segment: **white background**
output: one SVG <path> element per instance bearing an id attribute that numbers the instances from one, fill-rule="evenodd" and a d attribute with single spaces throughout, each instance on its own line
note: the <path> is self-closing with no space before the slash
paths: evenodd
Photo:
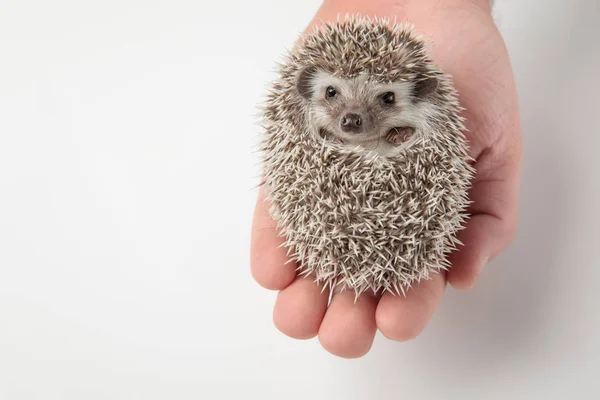
<path id="1" fill-rule="evenodd" d="M 274 63 L 309 21 L 319 4 L 318 0 L 188 1 L 1 1 L 0 6 L 0 400 L 10 399 L 526 399 L 599 398 L 600 336 L 600 180 L 599 173 L 600 5 L 597 0 L 498 0 L 496 16 L 510 51 L 520 95 L 524 136 L 524 159 L 519 236 L 511 249 L 489 266 L 475 290 L 466 294 L 449 290 L 427 331 L 415 341 L 399 345 L 378 336 L 369 356 L 351 361 L 335 358 L 321 349 L 317 341 L 296 341 L 285 337 L 272 326 L 271 315 L 275 294 L 261 289 L 250 277 L 248 262 L 250 223 L 258 172 L 254 148 L 259 131 L 256 115 L 266 82 L 273 77 Z"/>

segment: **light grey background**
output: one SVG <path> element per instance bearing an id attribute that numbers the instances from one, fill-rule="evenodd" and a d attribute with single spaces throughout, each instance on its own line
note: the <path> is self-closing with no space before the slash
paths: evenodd
<path id="1" fill-rule="evenodd" d="M 328 355 L 316 341 L 296 341 L 282 336 L 270 322 L 274 293 L 263 290 L 250 278 L 248 263 L 249 230 L 258 172 L 256 155 L 251 153 L 259 132 L 255 113 L 282 49 L 289 47 L 317 9 L 318 0 L 188 1 L 5 1 L 0 1 L 0 399 L 481 399 L 524 399 L 599 398 L 600 334 L 600 179 L 599 174 L 600 6 L 597 0 L 498 0 L 496 15 L 512 58 L 520 96 L 524 136 L 523 184 L 518 238 L 511 249 L 489 266 L 475 290 L 466 294 L 449 290 L 426 333 L 413 342 L 398 345 L 378 336 L 370 355 L 350 362 Z"/>

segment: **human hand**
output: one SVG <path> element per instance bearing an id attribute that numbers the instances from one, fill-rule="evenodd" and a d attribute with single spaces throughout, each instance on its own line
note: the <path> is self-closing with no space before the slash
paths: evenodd
<path id="1" fill-rule="evenodd" d="M 458 236 L 464 246 L 450 256 L 452 267 L 447 273 L 442 272 L 410 289 L 405 298 L 387 293 L 377 298 L 365 293 L 354 304 L 354 294 L 351 290 L 334 295 L 328 306 L 329 294 L 310 279 L 296 277 L 296 264 L 287 263 L 286 249 L 279 247 L 283 240 L 277 236 L 276 225 L 269 215 L 264 193 L 260 193 L 254 214 L 251 249 L 251 269 L 253 277 L 265 288 L 279 291 L 273 314 L 274 323 L 284 334 L 299 339 L 317 337 L 324 348 L 335 355 L 348 358 L 360 357 L 370 350 L 377 329 L 392 340 L 403 341 L 416 337 L 431 319 L 448 282 L 457 289 L 469 289 L 474 285 L 484 265 L 508 246 L 515 234 L 521 151 L 520 124 L 516 91 L 508 56 L 502 39 L 492 19 L 488 0 L 325 0 L 309 27 L 322 21 L 333 21 L 347 13 L 390 18 L 399 22 L 413 22 L 416 31 L 432 41 L 432 58 L 445 72 L 453 76 L 465 117 L 471 156 L 475 159 L 476 175 L 469 195 L 473 203 L 469 211 L 471 215 L 466 227 Z"/>

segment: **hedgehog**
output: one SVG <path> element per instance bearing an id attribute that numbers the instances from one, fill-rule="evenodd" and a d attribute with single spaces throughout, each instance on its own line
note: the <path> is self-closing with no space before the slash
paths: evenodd
<path id="1" fill-rule="evenodd" d="M 363 292 L 403 294 L 415 284 L 451 267 L 448 255 L 462 243 L 456 238 L 468 218 L 468 193 L 474 173 L 465 134 L 464 119 L 452 78 L 435 65 L 427 50 L 427 42 L 408 25 L 393 23 L 387 19 L 347 16 L 342 20 L 318 25 L 305 34 L 279 65 L 278 76 L 269 89 L 262 111 L 262 133 L 260 145 L 262 180 L 269 206 L 269 213 L 276 223 L 290 262 L 297 262 L 299 276 L 310 276 L 325 290 L 336 291 L 353 290 L 357 299 Z"/>

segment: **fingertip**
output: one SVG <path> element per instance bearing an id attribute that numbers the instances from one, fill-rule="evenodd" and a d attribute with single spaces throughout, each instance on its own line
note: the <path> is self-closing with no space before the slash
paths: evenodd
<path id="1" fill-rule="evenodd" d="M 284 243 L 283 239 L 278 235 L 277 226 L 271 217 L 268 211 L 268 207 L 264 195 L 260 192 L 256 205 L 252 223 L 252 227 L 250 253 L 250 268 L 252 276 L 258 284 L 267 289 L 272 290 L 281 290 L 285 288 L 293 282 L 296 276 L 296 263 L 289 261 L 286 248 L 281 245 Z"/>
<path id="2" fill-rule="evenodd" d="M 488 258 L 484 257 L 482 260 L 474 263 L 473 266 L 467 266 L 462 268 L 458 268 L 451 273 L 448 274 L 448 283 L 455 289 L 461 291 L 469 291 L 475 287 L 480 275 L 487 263 Z"/>
<path id="3" fill-rule="evenodd" d="M 374 297 L 366 294 L 361 295 L 355 302 L 355 294 L 350 291 L 345 291 L 334 296 L 328 308 L 318 333 L 318 339 L 323 348 L 332 354 L 341 358 L 350 359 L 360 358 L 368 353 L 372 346 L 376 332 L 375 313 L 377 301 Z"/>
<path id="4" fill-rule="evenodd" d="M 317 334 L 327 307 L 328 293 L 309 278 L 299 278 L 279 293 L 277 297 L 273 313 L 273 322 L 277 329 L 285 335 L 295 339 L 304 340 L 314 338 Z"/>
<path id="5" fill-rule="evenodd" d="M 295 265 L 283 265 L 287 260 L 281 256 L 272 252 L 258 251 L 252 251 L 251 254 L 250 268 L 253 279 L 262 287 L 269 290 L 282 290 L 289 286 L 294 280 L 296 276 Z"/>
<path id="6" fill-rule="evenodd" d="M 473 288 L 487 263 L 507 247 L 515 237 L 516 231 L 513 224 L 502 220 L 492 215 L 481 213 L 473 216 L 468 222 L 465 229 L 458 236 L 463 245 L 461 248 L 451 254 L 449 258 L 451 265 L 448 275 L 448 281 L 453 288 L 463 291 L 467 291 Z"/>
<path id="7" fill-rule="evenodd" d="M 434 275 L 431 279 L 422 282 L 408 291 L 405 296 L 389 293 L 385 293 L 382 297 L 377 307 L 376 316 L 377 326 L 383 335 L 391 340 L 402 342 L 412 340 L 422 333 L 432 317 L 444 292 L 446 282 L 444 274 L 439 273 Z"/>
<path id="8" fill-rule="evenodd" d="M 399 342 L 406 342 L 414 339 L 421 333 L 424 328 L 422 323 L 407 322 L 406 315 L 400 315 L 402 311 L 390 309 L 396 307 L 395 302 L 387 300 L 383 301 L 387 296 L 387 294 L 382 297 L 382 301 L 378 307 L 376 314 L 377 325 L 379 330 L 387 339 Z M 409 315 L 408 318 L 409 321 L 415 320 L 415 317 Z M 394 297 L 398 295 L 390 295 Z"/>

